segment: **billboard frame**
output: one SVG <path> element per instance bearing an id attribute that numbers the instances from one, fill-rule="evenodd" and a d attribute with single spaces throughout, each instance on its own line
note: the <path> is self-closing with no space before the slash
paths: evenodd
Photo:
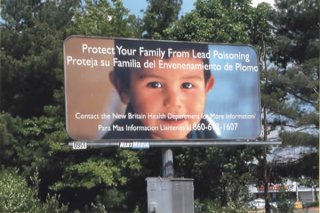
<path id="1" fill-rule="evenodd" d="M 205 141 L 190 141 L 186 140 L 177 142 L 178 141 L 152 141 L 148 140 L 144 141 L 142 140 L 135 142 L 131 140 L 124 140 L 120 141 L 116 140 L 113 140 L 106 142 L 106 140 L 99 140 L 95 141 L 89 141 L 91 142 L 83 141 L 72 141 L 68 142 L 68 146 L 72 147 L 75 150 L 79 149 L 96 148 L 117 147 L 121 148 L 134 149 L 147 149 L 157 147 L 173 148 L 174 147 L 193 147 L 228 146 L 263 146 L 276 145 L 280 145 L 283 143 L 277 140 L 269 141 L 262 141 L 254 140 L 256 141 L 244 140 L 233 140 Z"/>
<path id="2" fill-rule="evenodd" d="M 249 145 L 278 145 L 282 143 L 279 141 L 259 141 L 256 139 L 250 138 L 252 139 L 207 139 L 203 139 L 197 140 L 193 139 L 185 140 L 169 140 L 136 139 L 114 139 L 80 140 L 74 140 L 68 143 L 69 146 L 74 146 L 75 143 L 82 143 L 86 144 L 85 147 L 110 147 L 117 146 L 121 148 L 135 148 L 134 146 L 128 147 L 121 147 L 121 144 L 125 143 L 130 144 L 138 143 L 143 144 L 147 144 L 147 148 L 154 147 L 179 147 L 184 146 L 193 147 L 206 146 L 210 146 Z M 154 40 L 146 39 L 114 37 L 90 36 L 75 35 L 71 35 L 64 40 L 64 59 L 65 57 L 65 43 L 69 40 L 73 38 L 96 39 L 106 39 L 136 41 L 152 41 Z M 215 45 L 236 46 L 250 47 L 254 50 L 257 56 L 258 56 L 255 49 L 252 45 L 246 44 L 231 44 L 223 43 L 201 42 L 184 41 L 164 40 L 155 40 L 161 42 L 184 43 Z M 259 90 L 258 95 L 259 100 L 261 100 L 261 95 Z M 260 81 L 257 81 L 258 87 L 260 90 Z M 66 62 L 64 62 L 64 69 L 66 72 Z M 258 107 L 261 113 L 261 102 Z M 66 82 L 66 73 L 64 73 L 65 77 L 65 84 Z M 258 74 L 260 77 L 260 68 Z M 66 122 L 67 127 L 69 122 Z M 261 115 L 259 115 L 259 116 L 261 120 Z M 260 130 L 262 125 L 260 124 Z M 67 110 L 67 104 L 66 107 Z M 67 121 L 67 115 L 66 118 Z"/>

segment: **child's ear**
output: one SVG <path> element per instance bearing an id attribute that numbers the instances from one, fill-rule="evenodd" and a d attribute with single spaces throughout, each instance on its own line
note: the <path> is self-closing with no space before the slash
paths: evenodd
<path id="1" fill-rule="evenodd" d="M 215 77 L 211 76 L 210 77 L 207 82 L 205 88 L 206 93 L 207 93 L 213 88 L 215 79 L 213 78 Z"/>
<path id="2" fill-rule="evenodd" d="M 128 104 L 129 102 L 129 96 L 125 88 L 123 88 L 123 87 L 119 79 L 118 79 L 114 76 L 114 72 L 110 72 L 109 77 L 110 80 L 117 91 L 119 95 L 121 100 L 124 104 Z"/>

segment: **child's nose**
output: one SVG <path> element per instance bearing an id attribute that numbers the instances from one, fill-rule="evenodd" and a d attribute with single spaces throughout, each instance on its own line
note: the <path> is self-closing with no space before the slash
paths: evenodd
<path id="1" fill-rule="evenodd" d="M 178 90 L 179 89 L 168 88 L 165 90 L 164 99 L 164 106 L 167 107 L 180 107 L 181 105 L 181 99 L 180 94 Z"/>

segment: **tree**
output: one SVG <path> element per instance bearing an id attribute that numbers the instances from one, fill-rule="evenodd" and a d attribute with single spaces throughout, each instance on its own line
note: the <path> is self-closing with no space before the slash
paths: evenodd
<path id="1" fill-rule="evenodd" d="M 263 133 L 263 138 L 260 138 L 264 141 L 268 141 L 268 137 L 269 131 L 270 126 L 268 120 L 268 113 L 267 113 L 270 108 L 277 108 L 281 103 L 278 98 L 274 98 L 274 96 L 279 96 L 278 91 L 272 92 L 266 90 L 269 81 L 267 61 L 268 61 L 270 54 L 270 45 L 274 42 L 273 29 L 274 31 L 272 24 L 270 24 L 270 20 L 274 12 L 270 5 L 265 3 L 263 3 L 258 5 L 251 15 L 252 19 L 252 24 L 250 30 L 250 36 L 251 44 L 255 45 L 256 48 L 260 57 L 259 59 L 261 67 L 261 100 Z M 271 211 L 269 191 L 269 184 L 271 181 L 272 167 L 270 163 L 267 159 L 268 154 L 270 154 L 270 146 L 264 146 L 262 152 L 255 156 L 258 161 L 257 170 L 256 169 L 257 180 L 259 185 L 263 185 L 264 191 L 265 211 L 269 213 Z"/>
<path id="2" fill-rule="evenodd" d="M 317 148 L 319 122 L 318 95 L 319 87 L 318 83 L 319 79 L 319 64 L 318 60 L 319 46 L 319 24 L 318 19 L 319 8 L 315 1 L 292 1 L 280 0 L 276 2 L 276 8 L 264 16 L 266 19 L 264 28 L 256 30 L 257 40 L 258 43 L 260 38 L 260 52 L 263 67 L 261 87 L 262 97 L 262 105 L 264 116 L 264 135 L 266 140 L 270 132 L 279 128 L 282 141 L 282 146 L 312 146 Z M 295 167 L 296 162 L 285 161 L 272 165 L 266 162 L 266 155 L 267 151 L 265 151 L 265 157 L 260 159 L 261 164 L 265 166 L 264 175 L 262 179 L 264 183 L 266 202 L 266 211 L 270 212 L 267 193 L 268 183 L 273 177 L 296 178 L 289 173 L 285 176 L 285 172 Z M 304 172 L 307 170 L 301 170 L 297 168 L 294 172 L 309 176 L 312 175 Z M 318 166 L 317 159 L 310 164 Z M 263 9 L 264 5 L 260 4 L 257 9 Z M 309 154 L 314 155 L 313 150 Z"/>
<path id="3" fill-rule="evenodd" d="M 18 175 L 18 171 L 8 170 L 4 170 L 0 172 L 0 189 L 1 187 L 0 196 L 0 212 L 26 212 L 31 213 L 35 212 L 38 213 L 51 211 L 49 212 L 67 212 L 67 206 L 64 205 L 60 206 L 57 197 L 48 196 L 45 203 L 42 203 L 37 196 L 37 190 L 35 190 L 37 186 L 32 187 L 28 186 L 27 182 L 22 176 Z"/>
<path id="4" fill-rule="evenodd" d="M 6 88 L 1 95 L 1 107 L 5 112 L 0 114 L 0 158 L 1 168 L 17 167 L 23 177 L 30 177 L 35 171 L 39 171 L 40 181 L 37 196 L 44 201 L 48 193 L 52 194 L 56 192 L 61 194 L 61 202 L 70 204 L 70 209 L 82 209 L 90 205 L 90 202 L 100 202 L 109 209 L 130 209 L 136 206 L 123 206 L 131 196 L 124 196 L 126 184 L 130 185 L 131 178 L 138 176 L 140 168 L 138 153 L 122 150 L 112 150 L 107 152 L 100 150 L 88 150 L 84 153 L 71 151 L 65 144 L 70 140 L 65 130 L 63 84 L 63 60 L 62 53 L 63 41 L 70 33 L 81 34 L 86 30 L 88 36 L 99 32 L 103 35 L 114 36 L 134 36 L 134 26 L 129 23 L 136 24 L 133 16 L 127 16 L 127 11 L 120 1 L 113 1 L 112 6 L 103 1 L 88 2 L 89 10 L 78 1 L 42 1 L 6 1 L 1 5 L 3 20 L 2 24 L 1 51 L 1 84 Z M 96 10 L 98 19 L 106 11 L 112 11 L 111 25 L 100 20 L 97 24 L 98 31 L 93 31 L 94 20 Z M 81 194 L 85 202 L 81 203 L 73 199 L 75 194 Z M 89 178 L 81 178 L 87 174 Z M 61 181 L 63 176 L 66 181 Z"/>
<path id="5" fill-rule="evenodd" d="M 283 129 L 281 136 L 284 146 L 312 146 L 318 150 L 319 128 L 319 59 L 320 42 L 318 36 L 320 31 L 319 24 L 319 6 L 316 1 L 283 0 L 281 1 L 276 1 L 276 12 L 272 20 L 276 28 L 275 34 L 276 36 L 274 46 L 273 46 L 270 60 L 274 62 L 275 68 L 270 70 L 269 75 L 270 84 L 266 87 L 268 91 L 278 91 L 282 105 L 273 108 L 273 112 L 278 115 L 279 119 L 276 119 Z M 293 132 L 288 131 L 285 127 L 289 127 L 297 130 Z M 317 162 L 313 162 L 314 166 L 319 164 Z M 303 174 L 309 176 L 310 174 Z"/>
<path id="6" fill-rule="evenodd" d="M 149 38 L 157 38 L 157 39 L 161 38 L 164 34 L 164 30 L 169 27 L 172 23 L 178 19 L 178 16 L 181 8 L 182 2 L 182 0 L 148 0 L 148 5 L 143 18 L 143 24 L 142 29 L 145 34 L 144 37 Z"/>
<path id="7" fill-rule="evenodd" d="M 195 197 L 201 202 L 205 202 L 209 199 L 215 203 L 217 208 L 221 210 L 221 206 L 231 211 L 241 212 L 248 198 L 247 183 L 253 181 L 253 179 L 250 162 L 252 161 L 252 157 L 256 155 L 256 150 L 254 149 L 237 146 L 222 148 L 217 147 L 203 148 L 192 148 L 177 149 L 176 162 L 176 172 L 178 176 L 189 177 L 194 178 L 195 190 Z"/>
<path id="8" fill-rule="evenodd" d="M 187 14 L 178 21 L 174 23 L 171 27 L 166 30 L 166 38 L 178 40 L 191 41 L 199 41 L 206 42 L 204 41 L 215 42 L 234 43 L 238 42 L 247 43 L 249 40 L 248 30 L 250 25 L 250 14 L 252 9 L 249 0 L 238 1 L 226 0 L 200 0 L 196 2 L 194 10 Z"/>
<path id="9" fill-rule="evenodd" d="M 75 15 L 73 18 L 73 25 L 69 28 L 68 33 L 69 34 L 90 35 L 95 36 L 118 37 L 140 37 L 141 33 L 140 32 L 139 20 L 133 15 L 129 15 L 129 10 L 124 7 L 122 1 L 114 0 L 110 2 L 107 0 L 86 0 L 81 7 L 77 10 Z"/>
<path id="10" fill-rule="evenodd" d="M 319 148 L 318 144 L 319 138 L 319 62 L 320 43 L 319 36 L 320 31 L 319 18 L 319 3 L 315 0 L 308 1 L 294 0 L 276 1 L 277 12 L 273 21 L 277 29 L 276 33 L 277 39 L 272 54 L 272 59 L 279 68 L 274 74 L 273 78 L 274 86 L 283 91 L 285 95 L 284 101 L 286 102 L 286 107 L 282 109 L 281 114 L 285 116 L 281 124 L 296 129 L 295 132 L 284 130 L 281 135 L 284 145 L 289 146 L 305 146 L 313 147 L 309 153 L 296 161 L 289 164 L 288 168 L 295 168 L 295 176 L 290 171 L 285 175 L 292 178 L 306 177 L 311 179 L 311 183 L 316 183 L 319 177 L 317 171 L 319 171 Z M 300 166 L 305 163 L 310 167 L 308 168 Z"/>
<path id="11" fill-rule="evenodd" d="M 1 58 L 1 92 L 0 97 L 1 109 L 14 115 L 19 115 L 23 117 L 30 117 L 34 115 L 40 115 L 43 111 L 43 106 L 54 103 L 53 95 L 55 90 L 60 89 L 63 83 L 63 74 L 62 49 L 61 44 L 65 37 L 65 29 L 70 23 L 75 8 L 78 4 L 78 0 L 68 1 L 19 1 L 14 0 L 12 1 L 3 1 L 1 4 Z"/>

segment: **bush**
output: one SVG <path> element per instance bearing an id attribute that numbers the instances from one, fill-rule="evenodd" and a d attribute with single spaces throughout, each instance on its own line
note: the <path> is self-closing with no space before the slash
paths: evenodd
<path id="1" fill-rule="evenodd" d="M 42 203 L 38 197 L 37 199 L 37 190 L 31 187 L 29 187 L 26 181 L 22 176 L 18 175 L 17 171 L 13 170 L 2 170 L 0 173 L 0 212 L 9 212 L 7 213 L 14 212 L 35 213 L 50 212 L 67 212 L 67 206 L 63 205 L 60 208 L 59 205 L 58 198 L 55 196 L 48 196 L 48 197 L 45 203 Z"/>
<path id="2" fill-rule="evenodd" d="M 303 203 L 303 207 L 305 208 L 314 207 L 319 207 L 319 201 L 315 201 L 313 202 L 309 202 Z"/>
<path id="3" fill-rule="evenodd" d="M 294 200 L 290 199 L 290 197 L 287 191 L 283 190 L 281 190 L 279 194 L 279 201 L 277 203 L 277 209 L 279 213 L 292 213 L 294 209 Z"/>
<path id="4" fill-rule="evenodd" d="M 245 213 L 247 212 L 243 205 L 238 205 L 232 202 L 230 202 L 226 205 L 228 206 L 221 207 L 221 206 L 217 204 L 217 202 L 210 200 L 201 201 L 199 200 L 195 200 L 195 213 Z"/>

